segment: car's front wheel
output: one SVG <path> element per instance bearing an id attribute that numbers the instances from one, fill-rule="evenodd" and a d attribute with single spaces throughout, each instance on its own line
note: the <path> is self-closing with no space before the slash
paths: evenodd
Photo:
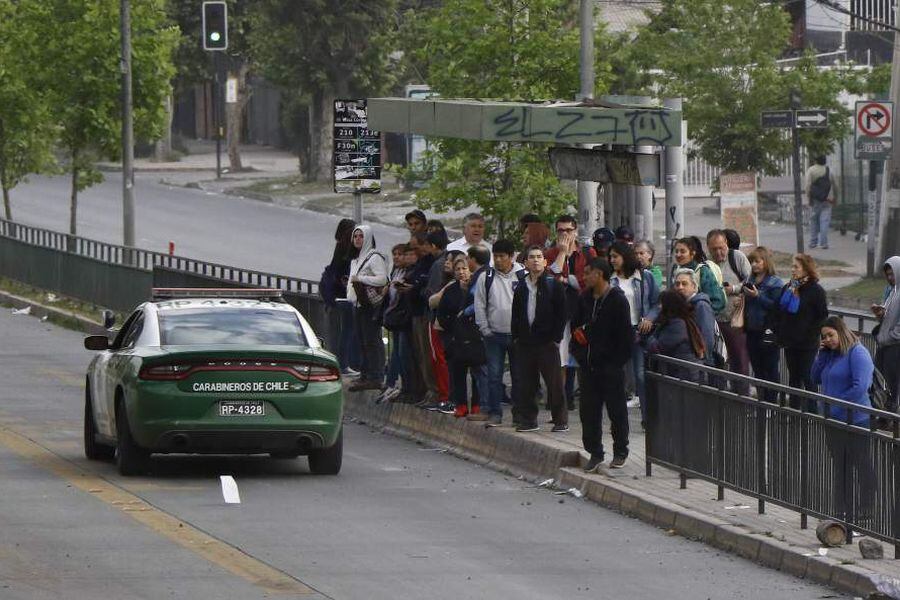
<path id="1" fill-rule="evenodd" d="M 336 441 L 331 447 L 310 451 L 308 458 L 309 468 L 312 473 L 322 475 L 335 475 L 339 473 L 342 465 L 343 443 L 343 430 L 341 428 Z"/>
<path id="2" fill-rule="evenodd" d="M 124 476 L 138 475 L 144 472 L 148 465 L 150 453 L 137 445 L 132 436 L 127 416 L 127 411 L 123 403 L 117 407 L 116 414 L 117 440 L 116 453 L 116 461 L 119 473 Z"/>
<path id="3" fill-rule="evenodd" d="M 84 452 L 87 459 L 92 460 L 109 460 L 113 458 L 115 454 L 115 447 L 101 444 L 96 441 L 96 429 L 93 412 L 91 390 L 89 384 L 86 384 L 85 393 L 84 421 L 83 426 L 83 438 Z"/>

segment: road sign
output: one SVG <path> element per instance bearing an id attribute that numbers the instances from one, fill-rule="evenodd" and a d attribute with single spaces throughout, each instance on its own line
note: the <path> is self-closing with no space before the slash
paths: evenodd
<path id="1" fill-rule="evenodd" d="M 828 122 L 828 111 L 825 109 L 805 109 L 795 111 L 795 115 L 796 127 L 801 129 L 816 128 L 827 128 Z"/>
<path id="2" fill-rule="evenodd" d="M 892 117 L 893 102 L 859 101 L 856 104 L 855 133 L 855 158 L 862 160 L 885 160 L 891 156 L 893 137 Z"/>
<path id="3" fill-rule="evenodd" d="M 761 127 L 766 128 L 794 128 L 794 112 L 790 110 L 777 110 L 775 111 L 763 111 L 761 114 Z"/>
<path id="4" fill-rule="evenodd" d="M 366 100 L 334 100 L 334 130 L 333 167 L 334 189 L 336 193 L 379 193 L 381 189 L 381 139 L 380 132 L 368 129 L 367 122 Z"/>

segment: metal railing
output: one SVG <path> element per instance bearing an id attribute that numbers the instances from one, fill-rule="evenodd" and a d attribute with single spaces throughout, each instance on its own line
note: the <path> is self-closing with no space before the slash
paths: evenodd
<path id="1" fill-rule="evenodd" d="M 60 251 L 111 264 L 150 271 L 155 267 L 162 267 L 253 286 L 269 287 L 304 295 L 318 296 L 318 282 L 242 268 L 147 250 L 117 245 L 0 219 L 0 235 L 39 247 Z"/>
<path id="2" fill-rule="evenodd" d="M 653 463 L 678 471 L 683 489 L 689 476 L 717 484 L 721 501 L 726 488 L 758 499 L 758 513 L 764 513 L 767 501 L 800 512 L 802 528 L 806 528 L 808 516 L 837 521 L 845 525 L 849 544 L 853 529 L 895 545 L 895 558 L 900 558 L 900 416 L 832 398 L 667 357 L 652 354 L 647 374 L 646 470 L 650 477 Z M 742 395 L 729 390 L 736 382 L 756 387 L 756 396 Z M 854 413 L 864 413 L 866 426 L 852 425 Z M 852 409 L 843 420 L 835 419 L 833 409 Z"/>

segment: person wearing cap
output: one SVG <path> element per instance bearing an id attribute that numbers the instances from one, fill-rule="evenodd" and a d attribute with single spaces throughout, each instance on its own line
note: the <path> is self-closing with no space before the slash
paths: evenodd
<path id="1" fill-rule="evenodd" d="M 634 233 L 628 226 L 622 225 L 615 230 L 615 241 L 621 241 L 626 243 L 633 246 L 634 240 Z"/>
<path id="2" fill-rule="evenodd" d="M 601 227 L 594 231 L 592 238 L 593 247 L 598 257 L 606 257 L 610 247 L 615 241 L 615 234 L 609 227 Z"/>

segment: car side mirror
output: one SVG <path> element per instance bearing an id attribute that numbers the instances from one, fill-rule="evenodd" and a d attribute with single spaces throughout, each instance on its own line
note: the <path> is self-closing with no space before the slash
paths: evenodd
<path id="1" fill-rule="evenodd" d="M 102 313 L 103 327 L 108 330 L 112 328 L 115 323 L 116 319 L 115 313 L 110 310 L 103 310 Z"/>
<path id="2" fill-rule="evenodd" d="M 88 350 L 97 351 L 108 350 L 110 346 L 108 337 L 104 335 L 91 335 L 84 338 L 84 347 Z"/>

